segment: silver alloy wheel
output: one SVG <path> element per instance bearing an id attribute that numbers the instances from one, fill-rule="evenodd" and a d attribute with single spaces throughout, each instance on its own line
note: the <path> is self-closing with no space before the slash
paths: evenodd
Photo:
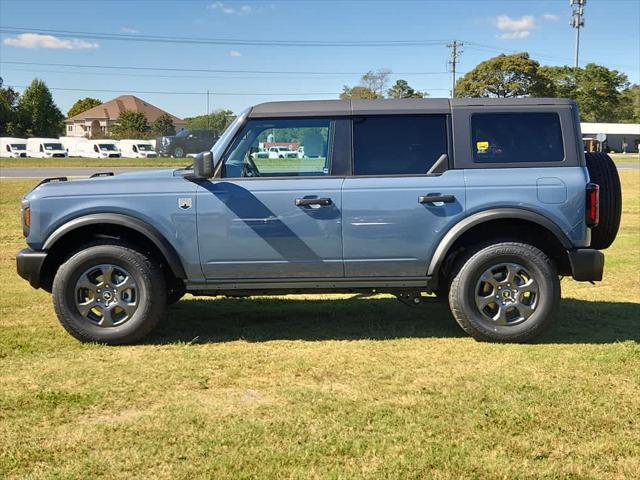
<path id="1" fill-rule="evenodd" d="M 475 294 L 475 302 L 478 309 L 484 319 L 495 325 L 510 326 L 524 322 L 533 314 L 539 302 L 539 290 L 537 281 L 522 265 L 515 263 L 501 263 L 488 268 L 480 277 L 476 285 Z"/>
<path id="2" fill-rule="evenodd" d="M 134 278 L 124 268 L 111 264 L 101 264 L 92 267 L 84 272 L 77 280 L 74 292 L 76 308 L 80 314 L 92 323 L 104 328 L 122 325 L 132 317 L 139 304 L 139 288 Z"/>
<path id="3" fill-rule="evenodd" d="M 174 150 L 174 156 L 177 158 L 183 158 L 185 154 L 183 148 L 179 147 L 176 147 Z"/>

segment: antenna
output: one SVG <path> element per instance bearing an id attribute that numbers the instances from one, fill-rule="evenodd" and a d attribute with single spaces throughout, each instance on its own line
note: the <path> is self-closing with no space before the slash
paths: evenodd
<path id="1" fill-rule="evenodd" d="M 571 27 L 576 28 L 575 58 L 574 67 L 577 68 L 579 67 L 579 51 L 580 33 L 580 29 L 585 25 L 583 17 L 584 15 L 584 8 L 588 0 L 569 0 L 570 5 L 572 8 L 572 18 L 570 23 Z"/>
<path id="2" fill-rule="evenodd" d="M 458 56 L 462 53 L 462 49 L 463 43 L 455 40 L 451 43 L 447 44 L 447 47 L 451 49 L 451 58 L 449 62 L 448 62 L 451 66 L 452 80 L 451 94 L 451 98 L 455 97 L 456 71 L 456 67 L 459 60 Z"/>

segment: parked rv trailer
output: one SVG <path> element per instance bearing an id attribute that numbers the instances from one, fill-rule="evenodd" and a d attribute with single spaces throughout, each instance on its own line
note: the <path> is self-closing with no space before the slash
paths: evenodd
<path id="1" fill-rule="evenodd" d="M 89 140 L 86 142 L 78 144 L 78 150 L 79 156 L 93 158 L 120 158 L 121 156 L 120 151 L 115 141 L 111 140 L 106 140 Z"/>
<path id="2" fill-rule="evenodd" d="M 27 156 L 26 147 L 27 143 L 26 139 L 21 138 L 9 137 L 0 137 L 0 157 L 7 157 L 14 158 L 25 157 Z"/>
<path id="3" fill-rule="evenodd" d="M 34 158 L 51 158 L 56 157 L 63 158 L 68 156 L 65 148 L 58 138 L 43 138 L 35 137 L 27 139 L 27 156 Z"/>
<path id="4" fill-rule="evenodd" d="M 80 149 L 80 145 L 84 143 L 88 143 L 89 141 L 86 137 L 60 137 L 59 140 L 67 151 L 69 157 L 78 157 L 82 156 Z"/>
<path id="5" fill-rule="evenodd" d="M 122 157 L 133 158 L 155 158 L 158 156 L 151 141 L 145 140 L 126 139 L 118 142 Z"/>

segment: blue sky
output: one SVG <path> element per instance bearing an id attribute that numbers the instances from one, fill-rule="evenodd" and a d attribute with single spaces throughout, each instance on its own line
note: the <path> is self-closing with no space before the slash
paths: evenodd
<path id="1" fill-rule="evenodd" d="M 458 69 L 463 72 L 501 52 L 526 51 L 543 64 L 557 65 L 573 63 L 575 30 L 569 27 L 571 9 L 567 0 L 540 1 L 426 0 L 419 1 L 387 0 L 371 1 L 309 0 L 238 1 L 156 0 L 0 0 L 0 27 L 27 29 L 20 33 L 0 33 L 0 62 L 26 62 L 86 65 L 156 67 L 182 69 L 245 70 L 299 72 L 323 72 L 332 74 L 254 74 L 112 69 L 27 65 L 0 63 L 0 74 L 7 85 L 26 85 L 35 77 L 44 79 L 50 87 L 88 90 L 84 91 L 53 90 L 55 101 L 65 113 L 76 99 L 91 95 L 105 101 L 118 95 L 94 90 L 173 92 L 211 92 L 210 109 L 229 108 L 237 112 L 246 106 L 268 100 L 336 98 L 344 84 L 355 85 L 360 75 L 370 69 L 390 68 L 392 81 L 404 77 L 414 88 L 427 91 L 434 97 L 448 97 L 451 80 L 446 68 L 450 52 L 443 43 L 455 39 L 465 42 Z M 594 62 L 625 72 L 632 82 L 640 83 L 640 2 L 635 0 L 588 0 L 585 11 L 586 25 L 581 34 L 581 63 Z M 216 45 L 155 43 L 88 38 L 83 35 L 44 37 L 37 30 L 48 30 L 135 35 L 149 35 L 268 41 L 323 41 L 330 42 L 424 40 L 434 44 L 402 46 L 342 46 Z M 167 94 L 151 93 L 137 95 L 180 117 L 206 113 L 206 94 Z"/>

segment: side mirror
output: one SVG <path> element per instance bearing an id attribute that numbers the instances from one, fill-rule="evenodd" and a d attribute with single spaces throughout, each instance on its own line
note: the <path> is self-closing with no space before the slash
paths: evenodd
<path id="1" fill-rule="evenodd" d="M 194 176 L 198 178 L 210 178 L 213 176 L 215 165 L 212 152 L 208 151 L 196 155 L 193 162 Z"/>

